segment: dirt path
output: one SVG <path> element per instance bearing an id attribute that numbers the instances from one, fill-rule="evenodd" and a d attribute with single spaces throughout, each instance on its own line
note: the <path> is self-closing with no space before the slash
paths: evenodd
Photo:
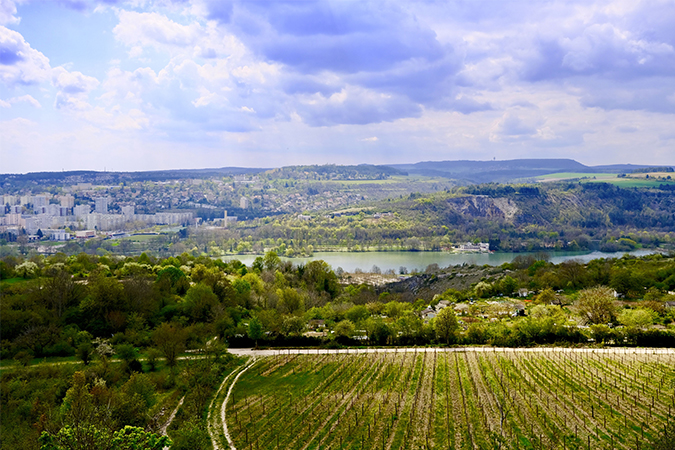
<path id="1" fill-rule="evenodd" d="M 312 354 L 316 355 L 337 354 L 348 354 L 387 353 L 442 352 L 480 352 L 491 353 L 548 352 L 571 353 L 623 354 L 675 354 L 675 348 L 634 348 L 622 347 L 600 348 L 582 348 L 548 347 L 510 348 L 486 347 L 455 347 L 447 348 L 419 347 L 417 348 L 376 348 L 354 349 L 308 349 L 304 348 L 294 349 L 278 349 L 256 350 L 249 348 L 229 348 L 228 352 L 238 356 L 246 356 L 259 357 L 283 355 Z"/>
<path id="2" fill-rule="evenodd" d="M 220 413 L 220 423 L 223 429 L 223 433 L 227 441 L 229 449 L 236 450 L 236 448 L 229 432 L 226 421 L 226 406 L 234 386 L 241 375 L 255 363 L 257 357 L 253 356 L 252 358 L 243 369 L 238 372 L 229 388 L 221 406 Z M 213 405 L 222 390 L 227 384 L 229 379 L 236 371 L 236 369 L 225 377 L 214 397 L 209 408 L 207 423 L 208 432 L 211 438 L 214 450 L 223 450 L 219 443 L 218 433 L 214 426 L 215 421 L 212 418 Z"/>
<path id="3" fill-rule="evenodd" d="M 182 405 L 185 398 L 185 396 L 183 396 L 179 401 L 177 405 L 170 415 L 168 419 L 162 426 L 159 430 L 160 435 L 164 436 L 168 436 L 167 434 L 167 430 L 169 426 L 170 426 L 176 415 L 179 409 Z M 165 450 L 169 448 L 168 447 L 164 447 Z"/>

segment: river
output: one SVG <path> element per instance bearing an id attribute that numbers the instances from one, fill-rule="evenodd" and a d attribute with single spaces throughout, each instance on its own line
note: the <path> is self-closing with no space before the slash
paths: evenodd
<path id="1" fill-rule="evenodd" d="M 296 258 L 280 258 L 285 261 L 290 261 L 296 264 L 304 264 L 313 260 L 323 260 L 334 269 L 340 267 L 347 272 L 354 272 L 357 268 L 367 273 L 375 266 L 379 267 L 382 272 L 392 269 L 398 274 L 401 267 L 405 267 L 409 271 L 424 271 L 428 265 L 435 263 L 442 267 L 466 264 L 486 265 L 497 266 L 511 261 L 517 256 L 537 255 L 534 253 L 466 253 L 393 251 L 395 252 L 316 252 L 312 257 Z M 642 256 L 658 252 L 654 250 L 637 250 L 630 252 L 616 252 L 610 253 L 596 252 L 549 252 L 551 262 L 558 264 L 571 259 L 587 262 L 594 259 L 607 258 L 620 258 L 627 253 L 634 256 Z M 226 261 L 236 259 L 249 266 L 253 263 L 257 255 L 234 255 L 221 258 Z"/>

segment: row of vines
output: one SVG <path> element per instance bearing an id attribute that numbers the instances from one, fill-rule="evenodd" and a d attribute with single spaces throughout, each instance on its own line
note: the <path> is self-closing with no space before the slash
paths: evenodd
<path id="1" fill-rule="evenodd" d="M 260 359 L 239 379 L 226 406 L 227 425 L 237 449 L 265 450 L 374 449 L 650 449 L 650 442 L 662 433 L 675 414 L 674 370 L 675 356 L 671 354 L 600 353 L 567 351 L 495 352 L 470 350 L 458 352 L 439 350 L 417 352 L 379 352 L 366 354 L 278 355 Z"/>

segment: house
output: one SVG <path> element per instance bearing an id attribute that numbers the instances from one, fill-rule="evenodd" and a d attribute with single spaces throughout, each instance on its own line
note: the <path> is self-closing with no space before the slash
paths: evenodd
<path id="1" fill-rule="evenodd" d="M 430 306 L 426 308 L 420 313 L 423 320 L 427 321 L 436 317 L 436 311 Z"/>
<path id="2" fill-rule="evenodd" d="M 436 306 L 436 310 L 440 310 L 451 305 L 450 301 L 446 300 L 442 300 L 438 302 Z"/>
<path id="3" fill-rule="evenodd" d="M 521 316 L 525 316 L 525 306 L 520 303 L 516 303 L 512 305 L 512 310 L 511 315 L 512 317 Z"/>
<path id="4" fill-rule="evenodd" d="M 81 239 L 85 239 L 92 238 L 96 237 L 96 231 L 94 230 L 83 230 L 81 231 L 76 231 L 76 238 Z"/>
<path id="5" fill-rule="evenodd" d="M 465 303 L 458 303 L 454 306 L 454 310 L 456 314 L 462 315 L 466 315 L 470 312 L 470 308 L 469 304 Z"/>
<path id="6" fill-rule="evenodd" d="M 310 320 L 308 323 L 308 328 L 313 331 L 325 329 L 325 320 L 315 319 L 314 320 Z"/>
<path id="7" fill-rule="evenodd" d="M 325 331 L 308 331 L 302 334 L 302 335 L 306 337 L 318 338 L 322 338 L 327 336 L 327 332 Z"/>
<path id="8" fill-rule="evenodd" d="M 468 242 L 469 243 L 461 244 L 458 249 L 461 251 L 466 252 L 486 252 L 486 253 L 490 251 L 489 244 L 490 243 L 481 243 L 475 244 Z"/>

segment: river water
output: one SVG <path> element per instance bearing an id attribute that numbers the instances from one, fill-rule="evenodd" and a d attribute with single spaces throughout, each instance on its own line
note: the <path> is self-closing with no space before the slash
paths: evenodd
<path id="1" fill-rule="evenodd" d="M 405 267 L 409 271 L 424 271 L 429 264 L 438 264 L 441 268 L 456 265 L 468 264 L 497 266 L 511 261 L 518 256 L 536 255 L 536 253 L 465 253 L 397 251 L 395 252 L 315 252 L 312 257 L 298 258 L 280 258 L 285 261 L 290 261 L 296 264 L 304 264 L 313 260 L 323 260 L 334 269 L 340 267 L 347 272 L 354 272 L 357 268 L 368 273 L 375 265 L 383 272 L 390 269 L 398 274 L 401 267 Z M 550 261 L 557 264 L 572 259 L 584 262 L 602 258 L 621 258 L 626 252 L 605 253 L 596 251 L 594 252 L 549 252 Z M 257 255 L 235 255 L 221 258 L 226 261 L 237 259 L 250 267 Z M 634 256 L 642 256 L 658 252 L 655 250 L 637 250 L 627 253 Z"/>

